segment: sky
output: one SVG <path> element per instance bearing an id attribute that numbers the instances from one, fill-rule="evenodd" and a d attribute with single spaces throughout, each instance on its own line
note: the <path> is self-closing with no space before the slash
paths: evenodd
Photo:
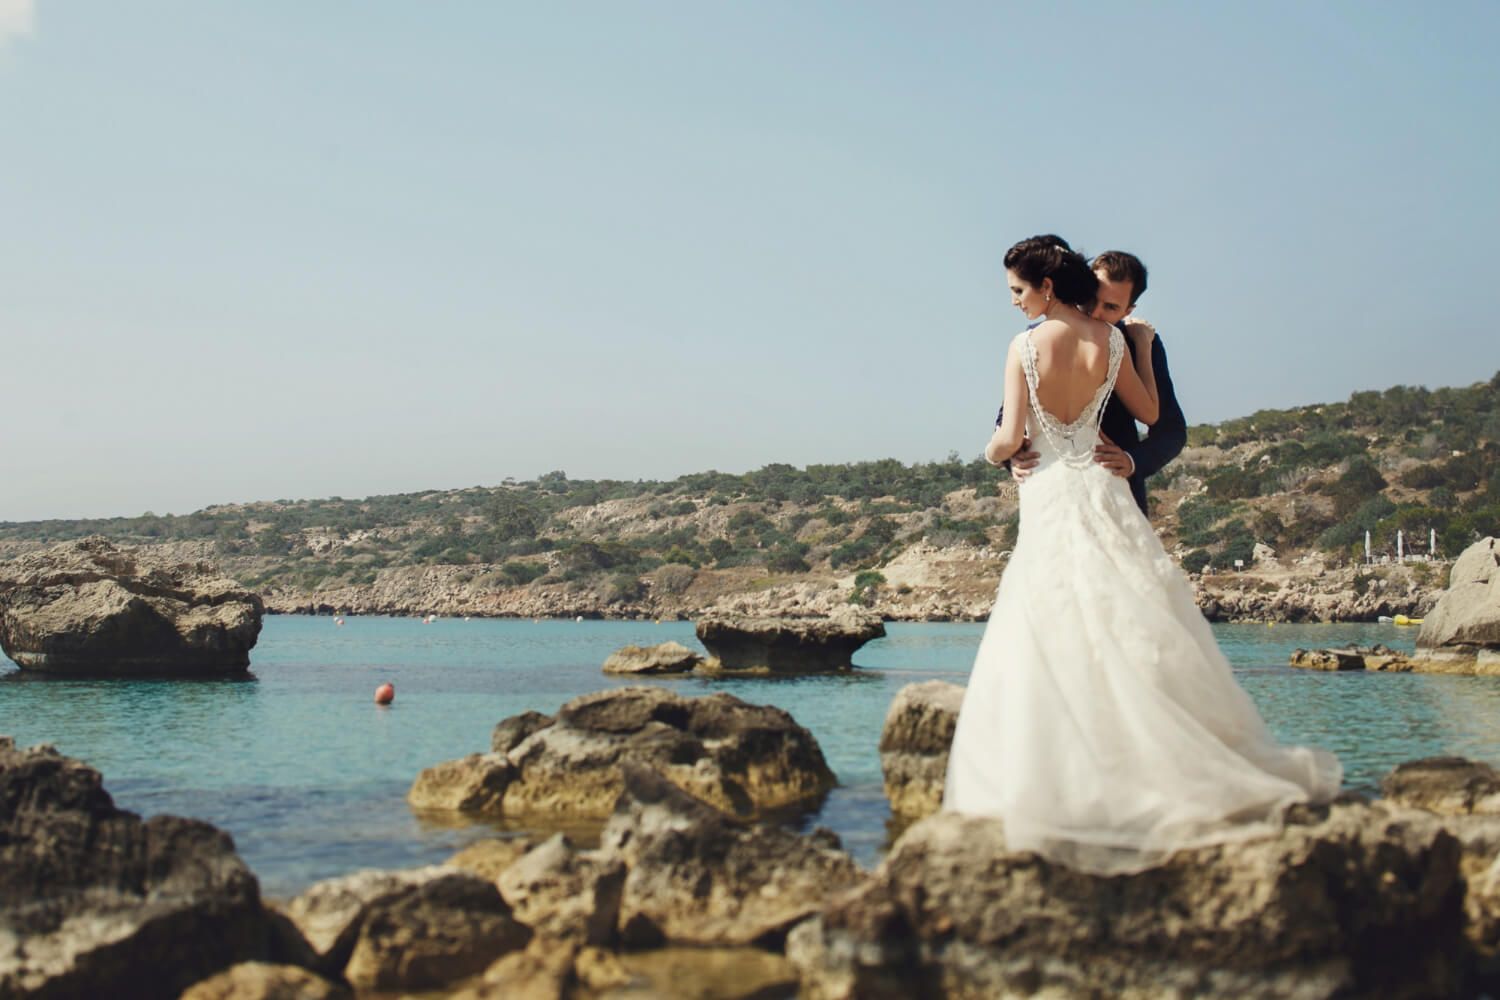
<path id="1" fill-rule="evenodd" d="M 705 470 L 980 454 L 1000 399 L 1005 348 L 1025 319 L 1011 307 L 1000 260 L 1016 239 L 1056 231 L 1082 250 L 1131 249 L 1151 268 L 1139 312 L 1158 325 L 1188 422 L 1205 423 L 1397 385 L 1468 385 L 1500 370 L 1500 343 L 1483 308 L 1494 287 L 1500 85 L 1500 3 L 1453 0 L 1431 10 L 1399 2 L 805 3 L 578 2 L 572 4 L 142 0 L 0 0 L 0 521 L 187 512 L 217 503 L 462 488 L 563 470 L 572 478 L 663 479 Z"/>

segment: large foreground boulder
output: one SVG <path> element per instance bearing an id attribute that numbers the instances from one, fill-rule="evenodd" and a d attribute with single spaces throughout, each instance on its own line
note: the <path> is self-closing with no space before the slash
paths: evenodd
<path id="1" fill-rule="evenodd" d="M 836 782 L 814 737 L 781 708 L 750 704 L 726 693 L 694 698 L 656 687 L 629 687 L 584 695 L 565 704 L 555 719 L 532 712 L 505 720 L 496 727 L 491 752 L 439 764 L 419 774 L 407 799 L 414 809 L 541 820 L 603 819 L 609 815 L 623 787 L 622 768 L 627 761 L 650 766 L 696 797 L 739 817 L 755 817 L 784 809 L 816 806 Z"/>
<path id="2" fill-rule="evenodd" d="M 208 676 L 244 674 L 249 667 L 249 653 L 259 635 L 264 608 L 260 598 L 219 575 L 205 563 L 172 563 L 143 548 L 120 548 L 97 535 L 0 564 L 0 649 L 23 669 L 54 674 L 110 676 Z"/>
<path id="3" fill-rule="evenodd" d="M 805 998 L 1062 996 L 1327 998 L 1347 996 L 1418 997 L 1475 995 L 1471 958 L 1461 931 L 1463 915 L 1458 843 L 1433 817 L 1398 807 L 1347 802 L 1319 809 L 1296 807 L 1282 835 L 1220 847 L 1181 852 L 1162 866 L 1127 877 L 1097 877 L 1048 863 L 1034 854 L 1008 852 L 1000 821 L 942 812 L 921 821 L 903 835 L 872 881 L 833 900 L 820 916 L 791 931 L 786 952 L 802 973 Z"/>
<path id="4" fill-rule="evenodd" d="M 884 624 L 878 615 L 848 606 L 825 618 L 808 619 L 774 618 L 707 617 L 697 622 L 696 635 L 723 671 L 747 671 L 774 674 L 802 674 L 842 672 L 852 669 L 852 654 L 867 642 L 885 635 Z"/>
<path id="5" fill-rule="evenodd" d="M 287 959 L 295 934 L 282 938 L 280 924 L 262 908 L 257 880 L 235 852 L 231 838 L 207 823 L 165 815 L 146 820 L 116 808 L 97 771 L 44 746 L 19 751 L 10 738 L 0 738 L 0 997 L 15 998 L 128 996 L 174 998 L 193 983 L 240 962 Z"/>
<path id="6" fill-rule="evenodd" d="M 928 681 L 904 686 L 892 701 L 885 720 L 879 746 L 885 791 L 894 815 L 905 820 L 915 820 L 937 811 L 942 801 L 949 752 L 965 690 L 963 686 L 943 681 Z"/>
<path id="7" fill-rule="evenodd" d="M 1480 967 L 1486 974 L 1500 979 L 1500 773 L 1487 764 L 1454 756 L 1410 761 L 1397 766 L 1382 782 L 1382 792 L 1387 801 L 1432 813 L 1459 840 L 1462 850 L 1460 869 L 1464 879 L 1465 934 L 1474 951 Z"/>
<path id="8" fill-rule="evenodd" d="M 1425 618 L 1417 639 L 1417 659 L 1466 661 L 1474 665 L 1474 673 L 1500 673 L 1500 543 L 1494 538 L 1485 538 L 1466 549 L 1455 562 L 1450 573 L 1449 588 Z"/>

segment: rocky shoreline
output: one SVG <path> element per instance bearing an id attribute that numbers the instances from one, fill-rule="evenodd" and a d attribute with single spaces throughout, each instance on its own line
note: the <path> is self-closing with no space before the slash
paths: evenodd
<path id="1" fill-rule="evenodd" d="M 409 576 L 404 585 L 353 587 L 310 593 L 276 590 L 262 594 L 268 614 L 427 616 L 501 618 L 617 620 L 693 620 L 718 615 L 778 618 L 823 618 L 850 604 L 852 582 L 848 579 L 801 580 L 740 589 L 725 581 L 726 592 L 699 601 L 665 595 L 642 601 L 612 601 L 605 593 L 557 586 L 480 590 L 461 578 L 466 574 L 432 566 Z M 1402 567 L 1381 567 L 1385 576 L 1357 567 L 1313 566 L 1194 577 L 1199 609 L 1213 622 L 1372 622 L 1383 616 L 1423 617 L 1445 591 L 1440 578 L 1423 583 Z M 970 567 L 938 587 L 912 588 L 906 593 L 887 587 L 865 595 L 863 606 L 884 620 L 912 622 L 983 621 L 989 613 L 1004 563 L 999 559 Z"/>
<path id="2" fill-rule="evenodd" d="M 804 789 L 829 777 L 814 742 L 798 765 L 773 764 L 774 785 L 748 777 L 747 754 L 774 752 L 784 735 L 806 734 L 784 713 L 717 695 L 694 699 L 643 687 L 585 695 L 550 716 L 530 712 L 498 723 L 494 746 L 543 786 L 597 789 L 560 805 L 569 816 L 581 807 L 603 823 L 595 848 L 546 831 L 549 803 L 527 799 L 537 830 L 473 843 L 444 864 L 396 871 L 365 870 L 316 883 L 286 902 L 265 901 L 227 834 L 194 819 L 142 818 L 115 808 L 98 772 L 45 746 L 23 750 L 0 737 L 0 996 L 29 1000 L 69 996 L 187 997 L 191 1000 L 375 1000 L 396 995 L 564 1000 L 686 995 L 704 1000 L 868 1000 L 1010 996 L 1280 998 L 1483 996 L 1500 986 L 1500 772 L 1456 757 L 1409 762 L 1394 770 L 1374 802 L 1348 793 L 1329 805 L 1289 807 L 1277 835 L 1177 853 L 1161 865 L 1130 876 L 1096 877 L 1008 848 L 999 821 L 937 811 L 956 688 L 924 684 L 900 692 L 880 740 L 894 812 L 909 825 L 874 872 L 862 869 L 828 830 L 800 831 L 742 808 L 688 763 L 699 744 L 742 787 Z"/>

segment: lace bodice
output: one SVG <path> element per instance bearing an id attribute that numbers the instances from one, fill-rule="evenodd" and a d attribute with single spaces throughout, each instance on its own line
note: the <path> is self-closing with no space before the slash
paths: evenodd
<path id="1" fill-rule="evenodd" d="M 1074 421 L 1065 423 L 1042 406 L 1039 400 L 1036 351 L 1031 329 L 1025 330 L 1022 363 L 1030 397 L 1029 420 L 1041 430 L 1043 437 L 1064 463 L 1078 468 L 1093 464 L 1093 451 L 1105 402 L 1113 390 L 1124 353 L 1124 336 L 1118 329 L 1112 327 L 1109 342 L 1109 358 L 1107 375 L 1088 404 Z M 1080 435 L 1086 430 L 1090 432 L 1080 443 Z"/>

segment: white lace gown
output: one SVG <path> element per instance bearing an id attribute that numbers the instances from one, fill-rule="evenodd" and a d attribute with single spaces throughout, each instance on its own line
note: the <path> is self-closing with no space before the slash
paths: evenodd
<path id="1" fill-rule="evenodd" d="M 1275 833 L 1285 805 L 1335 796 L 1343 779 L 1340 762 L 1324 751 L 1278 744 L 1240 686 L 1196 605 L 1190 582 L 1168 554 L 1130 495 L 1126 481 L 1093 462 L 1100 413 L 1126 351 L 1117 330 L 1111 337 L 1109 376 L 1078 421 L 1065 426 L 1038 404 L 1034 345 L 1026 332 L 1022 354 L 1032 402 L 1027 426 L 1041 463 L 1020 487 L 1020 534 L 997 594 L 963 701 L 948 764 L 944 809 L 1002 818 L 1007 846 L 1099 874 L 1123 874 L 1155 866 L 1176 850 Z"/>

